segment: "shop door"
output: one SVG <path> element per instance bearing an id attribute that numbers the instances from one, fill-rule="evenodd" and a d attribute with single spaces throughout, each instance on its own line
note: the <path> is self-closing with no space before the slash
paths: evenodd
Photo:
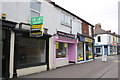
<path id="1" fill-rule="evenodd" d="M 68 44 L 68 59 L 69 63 L 75 63 L 76 59 L 76 45 L 74 44 Z"/>
<path id="2" fill-rule="evenodd" d="M 108 55 L 108 46 L 104 46 L 104 55 Z"/>
<path id="3" fill-rule="evenodd" d="M 10 31 L 8 30 L 2 30 L 2 45 L 3 43 L 2 48 L 2 77 L 5 78 L 9 78 L 9 61 L 10 57 L 9 59 L 10 55 Z"/>

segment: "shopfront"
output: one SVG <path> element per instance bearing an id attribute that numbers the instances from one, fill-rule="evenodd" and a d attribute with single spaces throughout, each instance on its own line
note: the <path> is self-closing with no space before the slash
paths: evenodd
<path id="1" fill-rule="evenodd" d="M 104 55 L 102 54 L 109 55 L 113 55 L 113 46 L 111 45 L 97 45 L 93 46 L 95 47 L 95 54 L 100 55 Z M 104 50 L 104 54 L 103 52 Z"/>
<path id="2" fill-rule="evenodd" d="M 59 67 L 67 65 L 69 65 L 69 63 L 76 63 L 76 55 L 77 43 L 77 39 L 75 39 L 75 35 L 69 34 L 63 32 L 57 31 L 57 33 L 54 37 L 53 35 L 54 39 L 54 65 L 55 67 Z"/>
<path id="3" fill-rule="evenodd" d="M 93 38 L 82 35 L 78 34 L 78 39 L 79 41 L 77 47 L 78 48 L 77 51 L 78 49 L 77 56 L 77 61 L 79 62 L 83 61 L 92 60 L 94 57 L 93 53 L 94 54 L 93 44 L 94 46 L 94 39 Z"/>
<path id="4" fill-rule="evenodd" d="M 114 41 L 112 42 L 113 48 L 113 54 L 117 54 L 117 47 L 118 45 L 116 41 Z"/>
<path id="5" fill-rule="evenodd" d="M 77 46 L 77 51 L 78 55 L 77 53 L 77 58 L 78 62 L 83 61 L 84 61 L 84 43 L 83 42 L 79 42 Z"/>
<path id="6" fill-rule="evenodd" d="M 11 73 L 10 72 L 10 58 L 11 52 L 10 51 L 12 39 L 11 41 L 11 34 L 13 31 L 13 30 L 15 27 L 17 23 L 15 22 L 10 21 L 2 19 L 1 21 L 0 19 L 0 27 L 2 27 L 2 33 L 1 31 L 2 35 L 2 51 L 1 55 L 2 61 L 2 66 L 1 64 L 2 68 L 2 72 L 1 70 L 2 76 L 2 78 L 7 78 L 5 79 L 9 78 Z"/>
<path id="7" fill-rule="evenodd" d="M 49 39 L 51 36 L 47 34 L 43 34 L 43 36 L 39 37 L 30 37 L 30 31 L 28 30 L 16 29 L 15 32 L 15 55 L 14 53 L 15 59 L 15 63 L 14 76 L 20 76 L 30 74 L 39 72 L 48 70 L 49 68 Z"/>

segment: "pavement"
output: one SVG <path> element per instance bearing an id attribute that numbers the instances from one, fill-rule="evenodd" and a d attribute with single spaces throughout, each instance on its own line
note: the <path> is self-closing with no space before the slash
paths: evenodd
<path id="1" fill-rule="evenodd" d="M 118 56 L 120 56 L 120 55 L 115 55 L 113 56 L 109 56 L 107 57 L 107 61 L 105 62 L 104 63 L 101 59 L 101 57 L 95 57 L 95 60 L 91 62 L 82 63 L 80 64 L 75 64 L 59 68 L 52 70 L 47 71 L 39 73 L 28 75 L 20 77 L 17 78 L 95 78 L 99 79 L 104 78 L 118 78 L 118 64 L 120 61 L 118 60 Z"/>

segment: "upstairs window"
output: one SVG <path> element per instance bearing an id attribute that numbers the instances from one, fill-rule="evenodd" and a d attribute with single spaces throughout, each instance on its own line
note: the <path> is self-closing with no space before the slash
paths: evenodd
<path id="1" fill-rule="evenodd" d="M 113 41 L 115 41 L 115 37 L 113 37 Z"/>
<path id="2" fill-rule="evenodd" d="M 98 42 L 101 42 L 101 38 L 102 37 L 98 36 Z"/>
<path id="3" fill-rule="evenodd" d="M 31 16 L 32 17 L 39 17 L 40 15 L 40 10 L 41 4 L 40 3 L 33 0 L 32 0 L 30 4 Z"/>
<path id="4" fill-rule="evenodd" d="M 111 42 L 111 36 L 109 36 L 109 42 Z"/>
<path id="5" fill-rule="evenodd" d="M 92 36 L 92 30 L 90 29 L 92 29 L 90 25 L 89 26 L 89 36 Z"/>
<path id="6" fill-rule="evenodd" d="M 71 17 L 63 13 L 61 13 L 61 24 L 71 27 L 72 25 L 72 21 Z"/>

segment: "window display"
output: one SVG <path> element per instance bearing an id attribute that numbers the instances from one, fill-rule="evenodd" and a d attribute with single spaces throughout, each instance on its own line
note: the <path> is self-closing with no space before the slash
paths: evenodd
<path id="1" fill-rule="evenodd" d="M 60 42 L 56 42 L 56 58 L 65 58 L 66 56 L 66 50 L 67 44 L 65 43 Z"/>
<path id="2" fill-rule="evenodd" d="M 36 64 L 45 63 L 46 61 L 45 44 L 46 46 L 45 40 L 36 39 L 32 38 L 22 37 L 18 37 L 18 42 L 17 55 L 18 55 L 17 60 L 17 66 L 20 67 L 18 66 L 23 66 L 27 65 Z"/>
<path id="3" fill-rule="evenodd" d="M 88 59 L 93 58 L 92 51 L 92 43 L 86 43 L 86 60 L 90 60 Z"/>
<path id="4" fill-rule="evenodd" d="M 84 60 L 84 56 L 83 53 L 84 55 L 83 48 L 83 44 L 84 43 L 80 42 L 78 44 L 78 50 L 77 48 L 78 52 L 78 61 L 80 61 Z"/>

